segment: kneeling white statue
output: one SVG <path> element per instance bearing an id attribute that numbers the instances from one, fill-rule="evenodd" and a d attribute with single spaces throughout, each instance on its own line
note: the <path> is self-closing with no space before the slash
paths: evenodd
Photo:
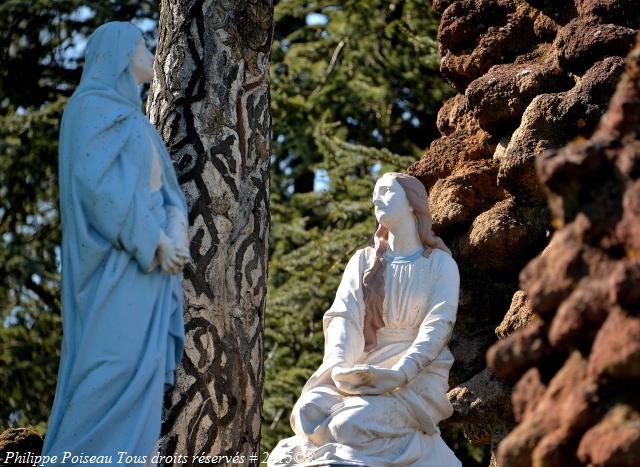
<path id="1" fill-rule="evenodd" d="M 333 304 L 323 317 L 325 341 L 324 360 L 319 369 L 310 377 L 292 411 L 291 423 L 295 436 L 280 441 L 269 457 L 269 465 L 329 465 L 455 467 L 462 465 L 440 436 L 438 423 L 452 414 L 452 407 L 446 396 L 449 372 L 454 360 L 447 346 L 452 333 L 458 303 L 459 277 L 457 265 L 441 239 L 433 234 L 426 190 L 416 178 L 401 173 L 386 173 L 377 182 L 372 196 L 378 226 L 372 246 L 357 251 L 348 263 Z"/>

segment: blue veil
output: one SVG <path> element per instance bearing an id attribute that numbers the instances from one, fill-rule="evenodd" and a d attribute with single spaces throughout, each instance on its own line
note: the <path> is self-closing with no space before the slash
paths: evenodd
<path id="1" fill-rule="evenodd" d="M 121 22 L 111 22 L 102 25 L 91 35 L 86 47 L 84 67 L 80 83 L 75 93 L 76 97 L 87 92 L 102 93 L 117 101 L 121 101 L 126 105 L 128 101 L 134 108 L 141 109 L 141 98 L 131 70 L 130 61 L 142 36 L 141 31 L 131 23 Z"/>
<path id="2" fill-rule="evenodd" d="M 101 25 L 88 40 L 84 70 L 80 83 L 64 111 L 60 131 L 59 162 L 60 203 L 62 226 L 62 297 L 63 341 L 56 393 L 43 450 L 43 455 L 58 456 L 57 461 L 46 465 L 92 465 L 97 462 L 89 456 L 112 456 L 109 463 L 127 465 L 126 458 L 118 459 L 119 451 L 134 456 L 150 455 L 160 432 L 163 390 L 174 383 L 173 373 L 182 356 L 184 337 L 180 276 L 163 274 L 158 267 L 152 268 L 161 230 L 167 228 L 166 208 L 173 205 L 187 218 L 187 208 L 172 164 L 161 138 L 141 110 L 141 101 L 129 62 L 142 36 L 140 31 L 130 23 L 113 22 Z M 162 188 L 154 192 L 149 188 L 153 151 L 160 155 L 163 171 Z M 86 456 L 73 459 L 67 456 Z"/>

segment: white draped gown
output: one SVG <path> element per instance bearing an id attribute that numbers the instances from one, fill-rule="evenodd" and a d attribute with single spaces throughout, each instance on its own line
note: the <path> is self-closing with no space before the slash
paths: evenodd
<path id="1" fill-rule="evenodd" d="M 354 465 L 376 467 L 460 467 L 461 463 L 439 435 L 438 422 L 452 415 L 452 407 L 447 398 L 448 375 L 454 359 L 447 346 L 455 322 L 459 289 L 459 275 L 456 263 L 451 256 L 440 250 L 420 250 L 405 257 L 386 255 L 384 317 L 385 327 L 377 330 L 377 345 L 369 352 L 364 352 L 362 277 L 374 249 L 366 248 L 357 251 L 348 263 L 332 306 L 324 315 L 325 351 L 322 365 L 309 379 L 292 411 L 291 424 L 295 436 L 280 441 L 269 457 L 270 466 L 299 465 Z M 409 383 L 390 392 L 380 395 L 355 396 L 346 394 L 337 389 L 331 376 L 331 370 L 336 366 L 363 364 L 389 368 L 398 363 L 409 376 Z M 342 317 L 339 328 L 328 325 L 338 317 Z"/>

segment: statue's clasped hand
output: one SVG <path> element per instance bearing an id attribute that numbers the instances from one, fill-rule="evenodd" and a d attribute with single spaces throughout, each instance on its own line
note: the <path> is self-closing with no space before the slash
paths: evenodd
<path id="1" fill-rule="evenodd" d="M 188 249 L 182 245 L 178 245 L 176 241 L 167 236 L 164 232 L 161 232 L 159 243 L 158 242 L 157 257 L 158 261 L 163 272 L 167 274 L 175 274 L 180 272 L 190 257 Z"/>
<path id="2" fill-rule="evenodd" d="M 397 369 L 377 367 L 370 365 L 357 365 L 350 368 L 336 366 L 332 371 L 332 377 L 337 388 L 344 393 L 352 395 L 380 395 L 391 391 L 401 386 L 406 383 L 406 378 L 403 372 Z"/>

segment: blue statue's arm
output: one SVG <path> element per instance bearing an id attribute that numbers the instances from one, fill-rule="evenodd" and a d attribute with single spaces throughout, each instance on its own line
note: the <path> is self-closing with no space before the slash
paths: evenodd
<path id="1" fill-rule="evenodd" d="M 130 208 L 122 225 L 122 228 L 118 237 L 119 242 L 123 249 L 133 256 L 143 270 L 144 271 L 150 271 L 160 241 L 161 227 L 150 212 L 148 200 L 143 194 L 136 192 Z"/>
<path id="2" fill-rule="evenodd" d="M 73 161 L 72 172 L 76 195 L 81 198 L 83 209 L 83 214 L 94 229 L 117 248 L 122 248 L 133 257 L 144 271 L 148 271 L 155 256 L 161 233 L 161 227 L 150 212 L 149 168 L 144 166 L 144 159 L 134 152 L 136 145 L 129 141 L 133 117 L 123 117 L 122 121 L 117 121 L 106 131 L 99 132 L 93 137 L 88 139 L 87 150 Z"/>

